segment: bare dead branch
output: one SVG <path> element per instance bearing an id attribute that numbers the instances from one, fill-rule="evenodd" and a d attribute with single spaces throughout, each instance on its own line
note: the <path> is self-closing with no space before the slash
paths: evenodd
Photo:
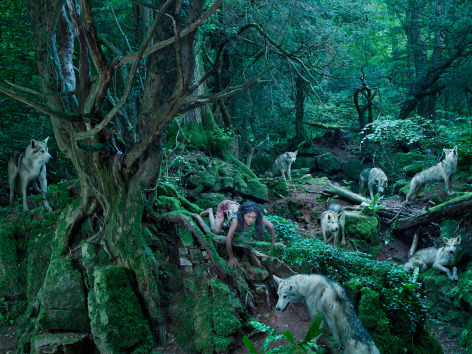
<path id="1" fill-rule="evenodd" d="M 44 93 L 28 88 L 15 84 L 5 79 L 4 82 L 13 87 L 19 90 L 39 96 L 44 97 L 51 97 L 49 96 L 56 97 L 61 97 L 74 95 L 76 91 L 59 92 L 51 93 Z"/>
<path id="2" fill-rule="evenodd" d="M 11 90 L 5 87 L 0 86 L 0 91 L 6 95 L 35 109 L 47 115 L 49 115 L 62 120 L 69 121 L 75 123 L 83 122 L 84 117 L 91 120 L 98 120 L 95 116 L 88 114 L 72 113 L 68 113 L 52 109 L 48 106 L 34 101 Z"/>

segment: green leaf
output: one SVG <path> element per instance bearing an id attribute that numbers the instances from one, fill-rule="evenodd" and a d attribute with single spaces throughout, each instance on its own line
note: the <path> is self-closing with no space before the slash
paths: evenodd
<path id="1" fill-rule="evenodd" d="M 243 340 L 245 345 L 249 349 L 250 353 L 254 353 L 257 354 L 257 351 L 254 346 L 250 340 L 247 336 L 244 336 Z"/>
<path id="2" fill-rule="evenodd" d="M 321 329 L 320 330 L 321 320 L 322 322 L 321 316 L 319 311 L 318 310 L 318 315 L 313 322 L 310 327 L 304 339 L 304 342 L 308 342 L 314 339 L 319 336 L 322 332 L 326 330 L 325 328 Z"/>
<path id="3" fill-rule="evenodd" d="M 271 335 L 269 335 L 265 340 L 262 346 L 261 350 L 261 354 L 264 354 L 267 350 L 267 349 L 270 344 L 274 339 L 275 338 Z"/>
<path id="4" fill-rule="evenodd" d="M 288 330 L 287 330 L 283 332 L 283 337 L 288 341 L 293 344 L 295 344 L 295 338 L 293 334 Z"/>

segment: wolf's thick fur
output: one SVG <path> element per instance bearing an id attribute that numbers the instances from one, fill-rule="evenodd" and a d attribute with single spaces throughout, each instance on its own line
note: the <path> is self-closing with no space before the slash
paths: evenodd
<path id="1" fill-rule="evenodd" d="M 321 327 L 327 327 L 331 332 L 335 340 L 343 349 L 343 354 L 381 354 L 370 336 L 363 326 L 358 316 L 353 303 L 347 291 L 338 283 L 324 276 L 315 274 L 309 275 L 296 275 L 283 279 L 273 276 L 278 286 L 278 294 L 279 298 L 275 309 L 279 311 L 284 311 L 292 303 L 301 302 L 306 304 L 309 314 L 311 323 L 318 315 L 318 310 L 321 314 Z"/>
<path id="2" fill-rule="evenodd" d="M 451 190 L 452 177 L 456 171 L 458 157 L 457 146 L 452 149 L 443 149 L 443 153 L 445 154 L 445 158 L 435 165 L 415 175 L 411 181 L 409 192 L 406 197 L 406 201 L 409 202 L 415 200 L 418 195 L 425 189 L 426 184 L 431 184 L 444 181 L 445 185 L 445 189 L 448 195 L 454 194 Z"/>
<path id="3" fill-rule="evenodd" d="M 270 177 L 275 177 L 281 175 L 285 181 L 286 179 L 285 172 L 287 172 L 287 176 L 290 181 L 291 179 L 291 165 L 295 162 L 298 151 L 293 152 L 287 152 L 279 156 L 274 162 L 270 168 L 264 175 Z"/>
<path id="4" fill-rule="evenodd" d="M 48 210 L 52 210 L 48 202 L 47 196 L 46 164 L 52 157 L 48 152 L 47 142 L 49 138 L 47 138 L 42 141 L 31 140 L 27 147 L 23 153 L 18 152 L 14 152 L 9 159 L 8 167 L 10 194 L 10 206 L 13 202 L 15 193 L 15 187 L 18 194 L 22 196 L 23 204 L 23 210 L 27 212 L 28 208 L 26 194 L 26 190 L 28 185 L 33 181 L 33 188 L 42 194 L 44 207 Z"/>
<path id="5" fill-rule="evenodd" d="M 339 234 L 342 233 L 342 245 L 346 245 L 344 227 L 345 229 L 345 213 L 344 209 L 341 205 L 333 203 L 329 205 L 326 211 L 322 213 L 321 220 L 321 225 L 323 237 L 325 243 L 329 243 L 334 237 L 334 246 L 337 247 L 339 239 Z M 328 233 L 330 236 L 329 240 L 327 237 Z"/>
<path id="6" fill-rule="evenodd" d="M 369 189 L 371 200 L 375 199 L 374 198 L 374 187 L 375 187 L 379 196 L 384 193 L 384 190 L 388 183 L 388 179 L 385 173 L 379 168 L 366 168 L 361 172 L 360 176 L 360 180 L 359 193 L 361 194 L 368 189 Z"/>
<path id="7" fill-rule="evenodd" d="M 459 261 L 462 255 L 461 236 L 449 239 L 443 236 L 443 241 L 445 242 L 446 246 L 438 248 L 432 247 L 424 249 L 418 251 L 404 264 L 404 268 L 411 270 L 417 268 L 418 266 L 420 273 L 432 267 L 445 273 L 450 280 L 458 280 L 457 269 L 455 266 Z M 451 274 L 450 270 L 445 266 L 452 267 L 453 273 Z"/>

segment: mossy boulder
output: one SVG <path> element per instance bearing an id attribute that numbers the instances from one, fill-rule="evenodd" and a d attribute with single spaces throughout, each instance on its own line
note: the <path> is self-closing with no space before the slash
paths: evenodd
<path id="1" fill-rule="evenodd" d="M 20 264 L 21 262 L 18 256 L 19 254 L 17 238 L 22 232 L 17 225 L 13 224 L 14 225 L 0 225 L 0 294 L 7 294 L 13 297 L 16 297 L 21 294 L 25 293 L 26 288 L 24 272 L 24 267 Z"/>
<path id="2" fill-rule="evenodd" d="M 323 156 L 320 157 L 317 161 L 317 168 L 327 174 L 333 173 L 337 172 L 341 170 L 341 165 L 339 161 L 336 157 L 331 154 L 328 153 Z"/>
<path id="3" fill-rule="evenodd" d="M 352 217 L 346 216 L 345 234 L 349 238 L 351 243 L 359 250 L 366 253 L 369 253 L 375 256 L 379 250 L 379 236 L 378 232 L 379 224 L 377 218 L 374 216 L 366 216 L 362 213 L 356 212 L 352 212 L 356 216 Z"/>
<path id="4" fill-rule="evenodd" d="M 202 160 L 203 155 L 193 156 L 185 166 L 182 172 L 185 187 L 194 190 L 188 194 L 197 195 L 201 193 L 207 193 L 211 192 L 222 193 L 226 192 L 230 190 L 246 198 L 254 199 L 255 201 L 262 202 L 267 201 L 269 191 L 266 185 L 260 182 L 256 175 L 247 166 L 230 154 L 225 153 L 223 159 L 217 158 L 210 159 L 203 165 L 198 162 Z M 216 207 L 221 200 L 210 207 Z"/>
<path id="5" fill-rule="evenodd" d="M 100 352 L 107 353 L 113 353 L 133 351 L 135 353 L 147 353 L 151 352 L 153 340 L 149 324 L 142 312 L 140 303 L 132 288 L 127 276 L 127 271 L 124 267 L 108 266 L 96 267 L 94 274 L 94 282 L 93 287 L 89 293 L 88 302 L 91 330 L 96 344 Z"/>
<path id="6" fill-rule="evenodd" d="M 93 353 L 95 348 L 89 334 L 65 333 L 46 333 L 42 334 L 39 334 L 34 337 L 32 341 L 32 347 L 35 353 L 39 354 L 42 353 L 65 353 L 72 354 Z"/>
<path id="7" fill-rule="evenodd" d="M 60 258 L 52 261 L 49 265 L 39 299 L 41 305 L 38 317 L 38 321 L 43 331 L 59 330 L 66 331 L 86 331 L 90 330 L 83 280 L 81 272 L 73 268 L 72 259 Z"/>
<path id="8" fill-rule="evenodd" d="M 172 321 L 177 327 L 174 333 L 176 340 L 186 352 L 203 353 L 228 352 L 235 344 L 235 337 L 242 328 L 242 320 L 241 316 L 243 309 L 237 295 L 217 279 L 206 280 L 202 277 L 190 277 L 183 280 L 183 287 L 173 290 L 170 305 L 170 314 Z"/>

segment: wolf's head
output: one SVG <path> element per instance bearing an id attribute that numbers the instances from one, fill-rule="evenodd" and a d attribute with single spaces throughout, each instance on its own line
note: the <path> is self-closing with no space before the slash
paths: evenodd
<path id="1" fill-rule="evenodd" d="M 292 302 L 300 302 L 300 297 L 297 292 L 297 284 L 289 278 L 285 279 L 279 278 L 274 275 L 274 279 L 278 285 L 278 294 L 279 298 L 275 308 L 275 310 L 280 311 L 285 311 Z"/>
<path id="2" fill-rule="evenodd" d="M 32 139 L 25 152 L 25 157 L 31 158 L 35 163 L 48 163 L 52 158 L 53 157 L 49 154 L 47 144 L 49 137 L 41 141 L 37 141 L 33 139 Z"/>
<path id="3" fill-rule="evenodd" d="M 457 146 L 453 147 L 455 148 L 449 149 L 443 149 L 443 153 L 445 154 L 445 160 L 457 160 L 458 157 Z"/>
<path id="4" fill-rule="evenodd" d="M 341 214 L 338 214 L 332 211 L 326 211 L 322 214 L 321 221 L 321 225 L 323 229 L 329 232 L 334 232 L 338 231 L 339 227 L 339 218 Z"/>
<path id="5" fill-rule="evenodd" d="M 449 239 L 445 237 L 443 237 L 443 241 L 444 241 L 446 245 L 444 249 L 447 254 L 452 254 L 452 255 L 460 253 L 462 251 L 461 240 L 461 236 L 457 236 L 456 238 L 451 238 Z"/>
<path id="6" fill-rule="evenodd" d="M 294 152 L 286 152 L 285 154 L 287 162 L 290 164 L 294 162 L 295 162 L 298 151 L 298 150 Z"/>

